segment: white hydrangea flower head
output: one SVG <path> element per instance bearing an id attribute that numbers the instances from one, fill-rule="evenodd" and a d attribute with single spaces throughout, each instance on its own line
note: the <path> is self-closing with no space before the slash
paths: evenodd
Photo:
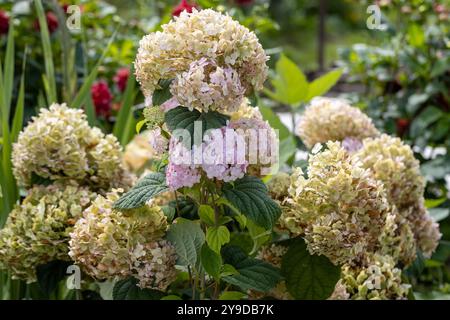
<path id="1" fill-rule="evenodd" d="M 364 167 L 373 171 L 375 178 L 383 182 L 388 192 L 389 200 L 393 203 L 400 209 L 411 205 L 417 202 L 423 196 L 425 185 L 425 181 L 420 172 L 420 163 L 414 156 L 412 149 L 398 138 L 384 134 L 378 137 L 365 139 L 363 142 L 363 147 L 354 155 L 360 159 Z"/>
<path id="2" fill-rule="evenodd" d="M 53 104 L 47 109 L 41 109 L 39 115 L 33 118 L 26 128 L 20 133 L 17 143 L 14 144 L 12 153 L 13 171 L 19 185 L 27 187 L 31 186 L 34 175 L 44 179 L 57 180 L 72 179 L 76 180 L 81 184 L 86 184 L 96 188 L 107 189 L 120 183 L 126 174 L 122 166 L 122 153 L 121 146 L 113 135 L 105 135 L 97 128 L 90 128 L 82 110 L 70 108 L 65 104 Z"/>
<path id="3" fill-rule="evenodd" d="M 411 286 L 407 284 L 402 283 L 401 270 L 395 266 L 395 262 L 393 258 L 388 255 L 380 255 L 376 254 L 371 256 L 369 260 L 362 266 L 355 266 L 343 265 L 341 279 L 337 284 L 335 290 L 330 299 L 374 300 L 402 300 L 406 299 Z"/>
<path id="4" fill-rule="evenodd" d="M 170 86 L 170 90 L 173 96 L 178 102 L 179 105 L 183 105 L 191 110 L 196 109 L 202 112 L 207 112 L 210 110 L 215 110 L 220 112 L 237 110 L 241 104 L 246 90 L 241 85 L 239 75 L 233 68 L 229 67 L 220 68 L 214 61 L 209 61 L 205 58 L 201 58 L 200 60 L 192 62 L 188 71 L 178 74 Z"/>
<path id="5" fill-rule="evenodd" d="M 298 230 L 304 229 L 304 237 L 309 251 L 313 254 L 326 255 L 334 264 L 351 263 L 356 263 L 364 258 L 367 252 L 374 252 L 380 248 L 378 237 L 385 226 L 387 214 L 392 210 L 381 182 L 373 178 L 371 171 L 363 168 L 361 163 L 353 160 L 350 154 L 337 142 L 327 142 L 327 149 L 309 157 L 308 179 L 300 175 L 302 170 L 297 170 L 297 174 L 293 175 L 294 180 L 289 192 L 290 196 L 286 201 L 291 207 L 291 212 L 299 223 Z"/>
<path id="6" fill-rule="evenodd" d="M 269 193 L 272 198 L 277 200 L 282 201 L 289 195 L 289 189 L 291 180 L 291 176 L 288 173 L 284 172 L 279 172 L 274 175 L 271 178 L 268 182 L 267 185 Z"/>
<path id="7" fill-rule="evenodd" d="M 334 98 L 318 97 L 312 100 L 301 116 L 297 124 L 297 134 L 308 148 L 312 148 L 317 143 L 325 143 L 328 141 L 342 141 L 346 138 L 353 138 L 359 140 L 370 137 L 375 137 L 380 134 L 373 124 L 371 119 L 357 108 L 351 106 L 344 100 Z"/>
<path id="8" fill-rule="evenodd" d="M 122 278 L 129 276 L 134 276 L 139 280 L 139 284 L 143 287 L 157 288 L 163 290 L 175 278 L 175 253 L 173 247 L 168 243 L 162 240 L 167 228 L 167 220 L 160 207 L 153 204 L 130 210 L 120 211 L 113 209 L 113 204 L 120 196 L 121 190 L 114 190 L 105 197 L 99 195 L 89 208 L 85 210 L 82 218 L 78 220 L 71 235 L 69 256 L 89 275 L 97 279 Z"/>
<path id="9" fill-rule="evenodd" d="M 27 196 L 20 205 L 16 205 L 11 212 L 3 229 L 0 230 L 0 269 L 10 269 L 14 278 L 22 279 L 33 283 L 36 279 L 35 270 L 37 266 L 42 265 L 54 260 L 70 260 L 68 253 L 69 234 L 75 223 L 81 216 L 84 209 L 94 200 L 97 195 L 86 188 L 78 186 L 74 181 L 68 181 L 64 183 L 58 182 L 48 186 L 36 186 L 30 189 Z"/>
<path id="10" fill-rule="evenodd" d="M 162 31 L 155 32 L 145 36 L 141 41 L 135 62 L 136 76 L 146 97 L 152 96 L 155 89 L 159 88 L 159 80 L 173 79 L 182 73 L 189 71 L 190 64 L 203 58 L 213 61 L 223 70 L 230 68 L 238 74 L 240 84 L 245 90 L 247 95 L 254 90 L 261 90 L 267 75 L 268 68 L 266 64 L 267 57 L 255 34 L 228 16 L 210 9 L 198 11 L 194 9 L 191 13 L 183 12 L 168 23 L 162 26 Z"/>

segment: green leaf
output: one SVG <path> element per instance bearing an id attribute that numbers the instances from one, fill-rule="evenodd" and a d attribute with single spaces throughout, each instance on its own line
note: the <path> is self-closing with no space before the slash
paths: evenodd
<path id="1" fill-rule="evenodd" d="M 170 110 L 165 114 L 165 121 L 170 131 L 172 132 L 177 129 L 184 129 L 189 132 L 192 146 L 196 142 L 201 143 L 201 141 L 196 141 L 195 138 L 202 138 L 206 130 L 220 128 L 226 125 L 227 121 L 229 117 L 214 111 L 211 111 L 206 113 L 202 113 L 197 110 L 190 111 L 188 108 L 182 107 L 181 106 Z M 195 122 L 201 122 L 201 137 L 194 137 Z"/>
<path id="2" fill-rule="evenodd" d="M 225 196 L 239 211 L 257 224 L 267 229 L 271 229 L 281 214 L 281 210 L 278 204 L 269 197 L 266 185 L 258 178 L 251 176 L 245 176 L 245 177 L 237 180 L 232 183 L 228 183 L 223 186 L 223 191 Z"/>
<path id="3" fill-rule="evenodd" d="M 227 292 L 223 292 L 219 297 L 219 300 L 240 300 L 247 296 L 246 295 L 246 294 L 241 292 L 235 291 L 225 291 Z"/>
<path id="4" fill-rule="evenodd" d="M 230 241 L 230 233 L 228 229 L 224 226 L 220 226 L 216 227 L 211 227 L 207 228 L 206 235 L 206 241 L 211 249 L 220 254 L 220 250 L 222 246 Z"/>
<path id="5" fill-rule="evenodd" d="M 19 92 L 17 100 L 16 107 L 11 130 L 11 141 L 12 143 L 16 142 L 21 130 L 23 126 L 24 108 L 25 93 L 24 76 L 26 56 L 26 49 L 25 51 L 24 57 L 23 68 L 20 83 Z"/>
<path id="6" fill-rule="evenodd" d="M 220 273 L 222 265 L 222 259 L 220 255 L 214 251 L 206 244 L 205 243 L 202 247 L 201 252 L 201 259 L 202 265 L 206 272 L 210 275 L 215 279 L 218 280 L 220 276 Z"/>
<path id="7" fill-rule="evenodd" d="M 118 281 L 115 285 L 113 289 L 113 299 L 116 300 L 159 300 L 165 295 L 161 292 L 156 290 L 148 289 L 147 288 L 143 289 L 137 286 L 138 280 L 132 277 L 122 280 Z"/>
<path id="8" fill-rule="evenodd" d="M 412 46 L 417 47 L 422 47 L 425 43 L 425 34 L 421 26 L 417 24 L 411 24 L 408 29 L 407 32 L 409 42 Z"/>
<path id="9" fill-rule="evenodd" d="M 329 91 L 337 82 L 340 78 L 343 72 L 343 69 L 337 69 L 331 71 L 320 77 L 311 82 L 308 87 L 308 94 L 304 102 L 309 102 L 312 98 L 323 95 Z"/>
<path id="10" fill-rule="evenodd" d="M 4 66 L 5 69 L 4 74 L 4 85 L 2 93 L 4 96 L 4 102 L 7 108 L 6 109 L 7 112 L 3 115 L 8 120 L 10 115 L 9 110 L 11 106 L 11 102 L 12 98 L 14 82 L 14 65 L 15 67 L 14 58 L 14 51 L 15 46 L 14 37 L 14 23 L 10 23 L 9 26 L 8 36 L 6 46 L 6 50 Z M 10 17 L 10 21 L 13 21 L 14 17 Z"/>
<path id="11" fill-rule="evenodd" d="M 89 97 L 86 97 L 85 105 L 84 107 L 87 118 L 88 124 L 91 126 L 98 126 L 98 124 L 96 116 L 95 107 L 91 96 L 87 96 Z"/>
<path id="12" fill-rule="evenodd" d="M 134 73 L 130 71 L 130 75 L 128 78 L 126 87 L 125 91 L 123 95 L 122 104 L 118 114 L 116 122 L 113 129 L 113 133 L 118 139 L 121 143 L 124 147 L 129 141 L 129 130 L 127 130 L 127 122 L 130 117 L 134 118 L 132 108 L 133 103 L 135 99 L 135 82 L 136 84 Z"/>
<path id="13" fill-rule="evenodd" d="M 141 120 L 136 124 L 136 133 L 139 134 L 142 128 L 147 122 L 147 120 L 145 119 Z"/>
<path id="14" fill-rule="evenodd" d="M 235 267 L 239 274 L 223 277 L 224 281 L 240 288 L 244 291 L 251 290 L 266 292 L 273 288 L 282 278 L 278 269 L 263 261 L 246 256 L 244 252 L 237 247 L 231 246 L 226 246 L 222 251 L 225 262 Z"/>
<path id="15" fill-rule="evenodd" d="M 280 142 L 279 147 L 279 166 L 281 166 L 286 163 L 293 156 L 297 150 L 297 147 L 296 142 L 294 136 L 290 135 L 285 139 Z"/>
<path id="16" fill-rule="evenodd" d="M 237 275 L 240 273 L 231 265 L 229 264 L 224 264 L 221 269 L 220 276 L 221 278 L 226 276 L 230 276 Z"/>
<path id="17" fill-rule="evenodd" d="M 200 205 L 198 209 L 198 213 L 201 220 L 208 225 L 212 226 L 213 225 L 215 224 L 215 217 L 214 210 L 211 206 L 207 205 Z"/>
<path id="18" fill-rule="evenodd" d="M 123 209 L 130 209 L 139 207 L 144 205 L 148 201 L 157 195 L 161 193 L 169 190 L 166 184 L 166 179 L 164 173 L 151 173 L 147 175 L 138 182 L 131 190 L 126 193 L 118 200 L 114 203 L 114 208 Z"/>
<path id="19" fill-rule="evenodd" d="M 205 241 L 205 236 L 199 224 L 189 220 L 178 218 L 175 223 L 171 225 L 167 234 L 167 238 L 175 247 L 176 252 L 178 256 L 178 263 L 185 266 L 189 265 L 194 266 L 196 265 L 201 248 Z"/>
<path id="20" fill-rule="evenodd" d="M 449 216 L 450 212 L 450 208 L 433 208 L 428 210 L 430 214 L 434 221 L 438 222 L 443 220 L 447 218 Z"/>
<path id="21" fill-rule="evenodd" d="M 161 208 L 165 216 L 166 216 L 168 221 L 170 222 L 174 219 L 176 212 L 175 208 L 169 205 L 163 205 L 165 206 L 161 206 Z"/>
<path id="22" fill-rule="evenodd" d="M 40 28 L 42 47 L 43 47 L 45 70 L 45 77 L 47 84 L 47 103 L 49 104 L 57 102 L 56 76 L 54 68 L 53 59 L 52 49 L 46 16 L 41 0 L 35 0 L 35 6 L 38 18 Z"/>
<path id="23" fill-rule="evenodd" d="M 45 294 L 50 295 L 57 287 L 60 281 L 65 278 L 68 274 L 67 273 L 67 269 L 72 263 L 68 261 L 55 260 L 43 265 L 38 266 L 36 269 L 37 280 L 41 289 Z"/>
<path id="24" fill-rule="evenodd" d="M 329 298 L 334 290 L 336 284 L 340 277 L 340 268 L 333 265 L 325 256 L 310 255 L 303 240 L 299 238 L 292 242 L 282 261 L 282 273 L 285 278 L 287 288 L 289 292 L 295 299 L 308 300 L 320 300 Z"/>
<path id="25" fill-rule="evenodd" d="M 160 88 L 154 91 L 152 97 L 152 104 L 155 106 L 159 106 L 161 105 L 172 97 L 172 95 L 170 92 L 170 85 L 172 81 L 172 79 L 164 79 L 166 80 L 161 80 L 159 84 Z"/>
<path id="26" fill-rule="evenodd" d="M 425 206 L 428 210 L 429 209 L 437 207 L 443 203 L 447 200 L 447 197 L 441 197 L 443 198 L 435 199 L 426 199 L 425 202 Z"/>
<path id="27" fill-rule="evenodd" d="M 280 102 L 290 105 L 295 105 L 305 100 L 308 89 L 308 83 L 306 78 L 301 69 L 297 67 L 295 63 L 282 54 L 276 65 L 276 77 L 271 81 L 275 90 L 274 94 L 266 89 L 265 93 L 270 97 Z"/>

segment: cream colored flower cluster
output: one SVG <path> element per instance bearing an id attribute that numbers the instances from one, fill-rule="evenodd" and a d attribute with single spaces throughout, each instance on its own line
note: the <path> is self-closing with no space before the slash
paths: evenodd
<path id="1" fill-rule="evenodd" d="M 359 150 L 348 150 L 339 142 L 328 142 L 323 151 L 310 155 L 307 179 L 299 168 L 292 173 L 288 197 L 283 200 L 283 210 L 278 229 L 289 231 L 292 236 L 303 236 L 311 253 L 327 256 L 332 262 L 343 266 L 344 275 L 336 289 L 334 297 L 346 296 L 351 299 L 394 298 L 406 298 L 407 286 L 401 284 L 401 270 L 396 268 L 397 264 L 408 266 L 416 259 L 416 252 L 419 248 L 424 255 L 429 258 L 436 248 L 441 237 L 438 224 L 432 220 L 424 205 L 424 181 L 420 174 L 418 161 L 414 158 L 412 150 L 399 139 L 384 135 L 364 139 Z"/>
<path id="2" fill-rule="evenodd" d="M 342 141 L 346 138 L 352 138 L 360 140 L 370 137 L 375 137 L 380 134 L 373 124 L 371 119 L 357 108 L 351 106 L 344 100 L 322 97 L 318 97 L 313 99 L 300 118 L 297 124 L 297 134 L 308 148 L 312 148 L 316 143 L 325 143 L 329 141 Z"/>
<path id="3" fill-rule="evenodd" d="M 148 205 L 132 210 L 120 211 L 113 209 L 113 204 L 120 196 L 121 190 L 114 190 L 105 196 L 98 196 L 89 208 L 84 211 L 82 218 L 78 220 L 70 237 L 70 257 L 89 275 L 97 279 L 120 278 L 132 276 L 139 280 L 139 286 L 164 290 L 176 277 L 175 267 L 176 258 L 174 249 L 168 241 L 162 240 L 168 226 L 165 216 L 159 206 L 153 205 Z"/>
<path id="4" fill-rule="evenodd" d="M 28 195 L 21 205 L 17 205 L 10 214 L 4 227 L 0 232 L 0 269 L 9 269 L 12 273 L 13 277 L 31 282 L 36 280 L 35 270 L 37 266 L 45 264 L 53 260 L 70 260 L 68 249 L 69 235 L 77 219 L 81 217 L 83 210 L 95 199 L 96 195 L 85 187 L 79 187 L 75 181 L 67 181 L 63 183 L 59 182 L 49 186 L 36 186 L 30 190 Z"/>
<path id="5" fill-rule="evenodd" d="M 82 110 L 70 108 L 66 105 L 52 104 L 49 109 L 41 109 L 40 113 L 20 134 L 17 142 L 13 146 L 12 158 L 14 175 L 20 185 L 27 187 L 33 185 L 33 177 L 55 180 L 73 179 L 82 184 L 88 185 L 94 188 L 107 189 L 113 186 L 121 186 L 124 179 L 127 179 L 127 175 L 122 166 L 122 156 L 120 144 L 114 136 L 104 134 L 97 128 L 90 127 Z"/>
<path id="6" fill-rule="evenodd" d="M 192 62 L 188 71 L 182 73 L 176 76 L 171 87 L 171 93 L 177 100 L 180 105 L 186 106 L 192 111 L 194 108 L 200 111 L 207 112 L 210 110 L 225 111 L 233 111 L 238 109 L 244 97 L 245 91 L 241 84 L 239 74 L 235 70 L 230 67 L 221 68 L 213 61 L 209 61 L 205 58 L 201 58 L 200 60 Z"/>
<path id="7" fill-rule="evenodd" d="M 305 226 L 303 235 L 308 246 L 308 250 L 313 254 L 322 254 L 326 256 L 335 264 L 351 263 L 359 263 L 364 259 L 366 252 L 375 252 L 379 247 L 378 237 L 384 228 L 386 217 L 392 209 L 387 199 L 383 184 L 372 176 L 370 170 L 363 168 L 361 163 L 353 160 L 349 153 L 337 142 L 328 142 L 326 150 L 310 157 L 308 171 L 308 180 L 301 175 L 296 176 L 296 180 L 290 189 L 290 198 L 287 202 L 291 205 L 296 218 Z"/>
<path id="8" fill-rule="evenodd" d="M 353 299 L 356 300 L 391 300 L 406 299 L 411 286 L 407 284 L 402 283 L 401 270 L 395 266 L 396 264 L 392 257 L 385 255 L 380 255 L 374 254 L 370 259 L 363 267 L 354 267 L 347 265 L 342 268 L 342 274 L 341 278 L 337 284 L 334 292 L 330 299 L 341 300 Z"/>
<path id="9" fill-rule="evenodd" d="M 218 109 L 236 108 L 242 100 L 244 94 L 248 94 L 255 90 L 261 90 L 267 75 L 267 57 L 255 34 L 228 16 L 210 9 L 198 11 L 194 9 L 192 13 L 182 12 L 180 16 L 162 26 L 162 30 L 145 36 L 141 41 L 135 62 L 136 76 L 146 97 L 151 97 L 154 91 L 159 88 L 160 81 L 174 79 L 171 85 L 171 91 L 177 101 L 188 108 L 196 108 L 203 111 Z M 225 106 L 220 104 L 226 102 Z"/>

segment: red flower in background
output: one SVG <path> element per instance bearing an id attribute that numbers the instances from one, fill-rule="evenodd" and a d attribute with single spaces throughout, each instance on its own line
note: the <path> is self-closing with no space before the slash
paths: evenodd
<path id="1" fill-rule="evenodd" d="M 241 6 L 247 6 L 252 4 L 253 2 L 253 0 L 235 0 L 236 4 L 237 4 Z"/>
<path id="2" fill-rule="evenodd" d="M 91 88 L 91 95 L 95 108 L 97 116 L 98 115 L 107 117 L 109 115 L 111 108 L 112 96 L 110 90 L 106 81 L 101 80 L 93 84 Z"/>
<path id="3" fill-rule="evenodd" d="M 115 76 L 114 76 L 113 80 L 116 84 L 120 92 L 124 92 L 126 87 L 127 82 L 130 74 L 130 72 L 129 68 L 123 67 L 125 68 L 121 68 L 117 71 Z"/>
<path id="4" fill-rule="evenodd" d="M 58 20 L 55 14 L 51 12 L 47 12 L 46 14 L 46 18 L 49 32 L 52 33 L 58 28 L 59 24 Z M 40 26 L 39 21 L 37 18 L 34 23 L 34 29 L 38 31 L 40 30 Z"/>
<path id="5" fill-rule="evenodd" d="M 174 16 L 179 16 L 181 13 L 182 12 L 186 10 L 189 13 L 191 13 L 193 9 L 194 8 L 198 8 L 198 7 L 195 3 L 193 4 L 192 5 L 187 2 L 187 0 L 181 0 L 181 2 L 173 9 L 172 14 Z"/>
<path id="6" fill-rule="evenodd" d="M 409 119 L 402 118 L 398 118 L 396 122 L 397 130 L 397 135 L 401 137 L 406 133 L 409 127 L 410 122 Z"/>
<path id="7" fill-rule="evenodd" d="M 9 29 L 9 18 L 5 12 L 1 10 L 0 11 L 0 34 L 7 34 Z"/>

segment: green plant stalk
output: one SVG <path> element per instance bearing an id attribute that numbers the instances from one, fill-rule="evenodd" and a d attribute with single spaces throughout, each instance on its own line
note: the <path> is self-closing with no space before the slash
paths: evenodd
<path id="1" fill-rule="evenodd" d="M 35 6 L 38 17 L 40 29 L 42 46 L 43 47 L 45 67 L 45 72 L 47 84 L 46 92 L 47 94 L 47 103 L 50 104 L 58 101 L 57 98 L 57 93 L 55 77 L 55 71 L 53 61 L 53 57 L 50 38 L 49 32 L 44 9 L 41 0 L 35 0 Z"/>

